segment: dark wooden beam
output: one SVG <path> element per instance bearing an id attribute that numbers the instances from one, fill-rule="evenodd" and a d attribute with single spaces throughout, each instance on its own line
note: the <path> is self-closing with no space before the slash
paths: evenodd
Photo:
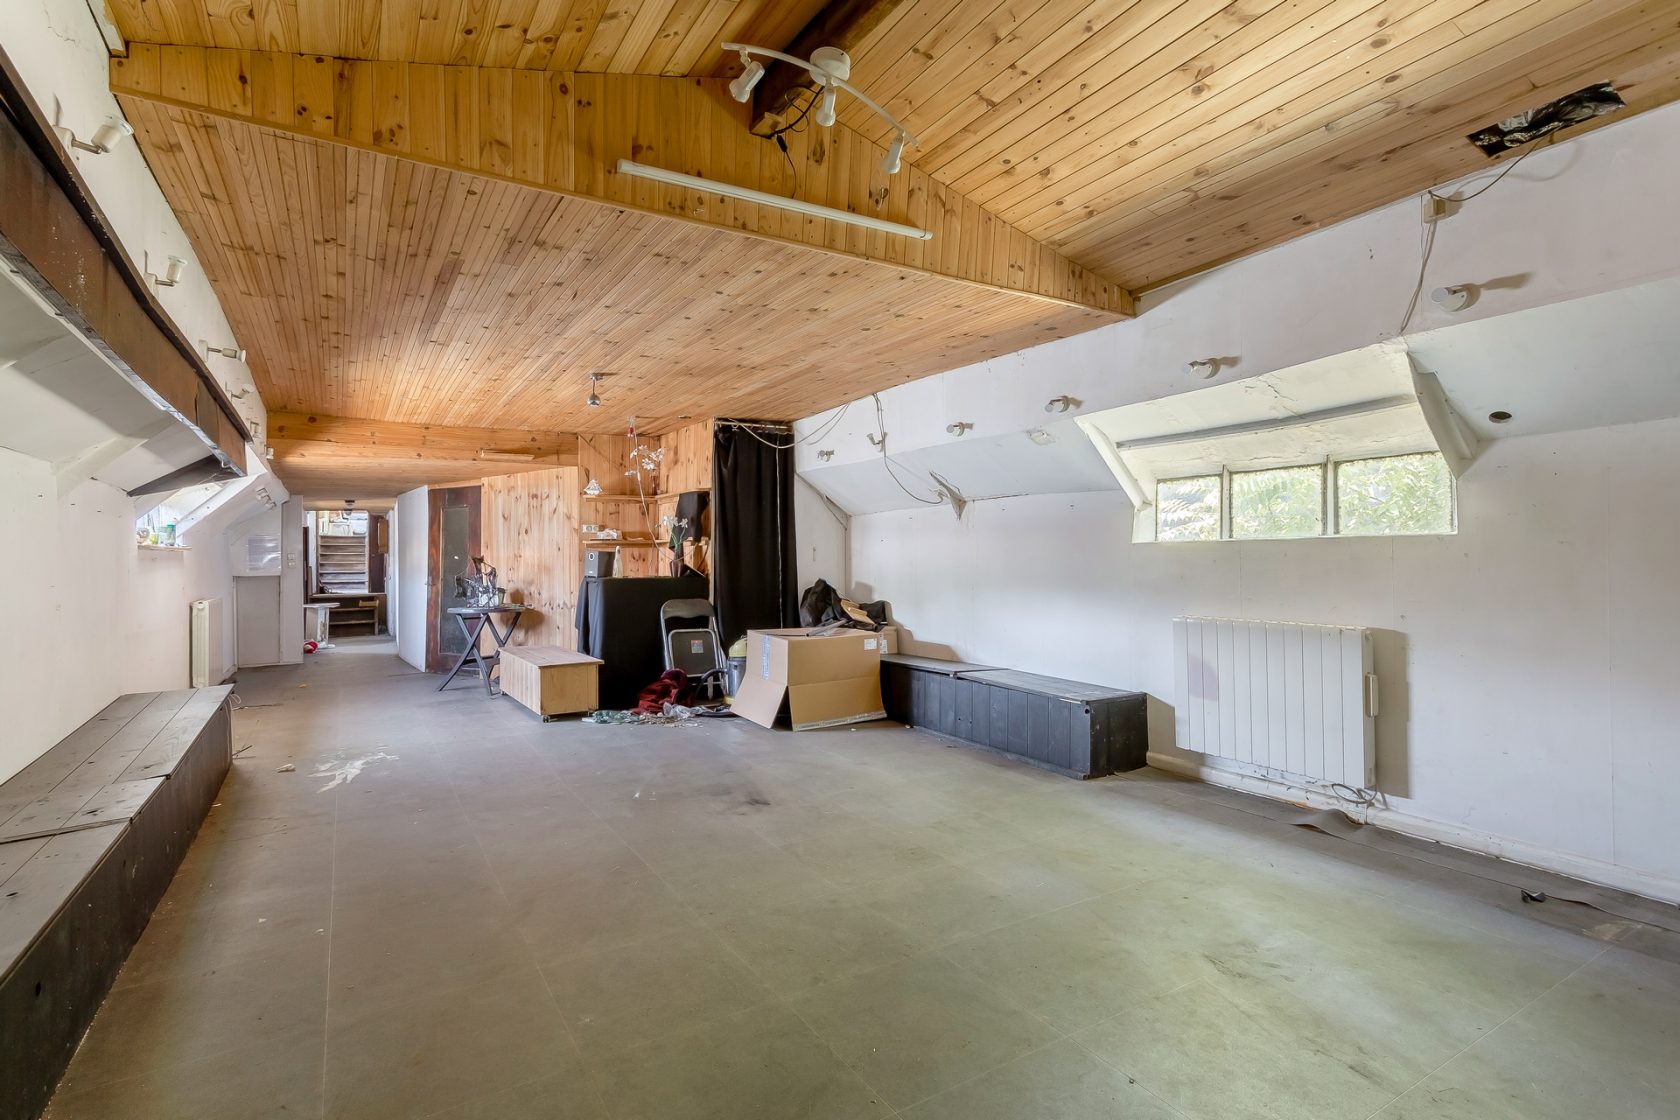
<path id="1" fill-rule="evenodd" d="M 247 428 L 200 355 L 175 326 L 112 231 L 111 227 L 4 52 L 0 52 L 0 259 L 28 282 L 62 317 L 100 351 L 141 393 L 193 430 L 239 474 L 244 473 Z"/>
<path id="2" fill-rule="evenodd" d="M 796 57 L 807 58 L 819 47 L 832 46 L 847 50 L 857 45 L 903 4 L 906 0 L 831 0 L 781 51 Z M 778 62 L 771 62 L 756 88 L 752 129 L 761 133 L 775 126 L 777 120 L 794 106 L 801 91 L 815 88 L 809 73 L 801 68 Z"/>

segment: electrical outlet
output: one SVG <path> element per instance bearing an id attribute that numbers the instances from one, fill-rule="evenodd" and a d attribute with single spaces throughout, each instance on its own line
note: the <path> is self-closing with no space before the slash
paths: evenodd
<path id="1" fill-rule="evenodd" d="M 1422 221 L 1426 224 L 1432 224 L 1451 216 L 1454 212 L 1454 205 L 1452 200 L 1427 193 L 1423 196 L 1422 205 Z"/>

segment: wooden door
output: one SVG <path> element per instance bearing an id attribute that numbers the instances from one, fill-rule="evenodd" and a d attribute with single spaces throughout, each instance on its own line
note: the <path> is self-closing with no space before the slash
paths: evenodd
<path id="1" fill-rule="evenodd" d="M 431 489 L 428 493 L 428 540 L 426 668 L 428 672 L 445 672 L 465 647 L 465 640 L 456 618 L 447 613 L 449 607 L 467 605 L 457 592 L 456 577 L 471 574 L 471 557 L 482 554 L 482 523 L 481 487 L 473 485 Z"/>

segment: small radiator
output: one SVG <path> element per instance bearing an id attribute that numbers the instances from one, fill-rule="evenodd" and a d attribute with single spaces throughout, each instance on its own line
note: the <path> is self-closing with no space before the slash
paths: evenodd
<path id="1" fill-rule="evenodd" d="M 197 688 L 219 684 L 225 664 L 223 645 L 223 601 L 219 598 L 195 600 L 191 605 L 190 630 L 190 686 Z"/>
<path id="2" fill-rule="evenodd" d="M 1189 617 L 1174 619 L 1177 744 L 1180 748 L 1298 776 L 1364 788 L 1375 787 L 1375 720 L 1378 698 L 1370 632 L 1362 628 Z"/>

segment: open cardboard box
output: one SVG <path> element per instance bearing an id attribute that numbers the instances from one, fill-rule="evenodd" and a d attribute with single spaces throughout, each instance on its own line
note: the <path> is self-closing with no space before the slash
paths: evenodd
<path id="1" fill-rule="evenodd" d="M 749 631 L 745 677 L 731 707 L 736 714 L 767 728 L 773 727 L 785 709 L 789 726 L 795 731 L 836 726 L 885 718 L 880 683 L 880 660 L 883 642 L 879 634 L 855 630 L 843 630 L 822 636 L 812 636 L 805 628 Z"/>

